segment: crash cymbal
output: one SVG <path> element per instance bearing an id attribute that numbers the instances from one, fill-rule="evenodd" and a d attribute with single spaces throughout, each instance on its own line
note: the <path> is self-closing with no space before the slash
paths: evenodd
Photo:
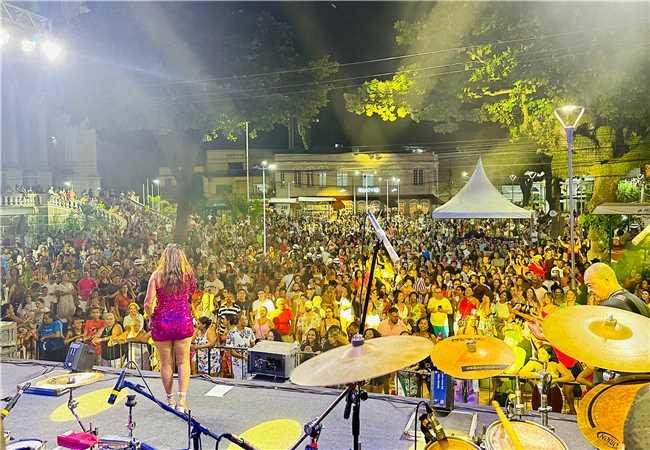
<path id="1" fill-rule="evenodd" d="M 625 421 L 635 397 L 638 391 L 650 382 L 650 374 L 620 377 L 610 382 L 600 384 L 590 389 L 578 405 L 577 414 L 578 427 L 585 438 L 598 449 L 623 449 L 624 425 Z"/>
<path id="2" fill-rule="evenodd" d="M 370 379 L 387 374 L 417 363 L 428 356 L 433 346 L 432 341 L 423 337 L 407 336 L 390 336 L 365 340 L 358 346 L 353 343 L 330 350 L 304 362 L 293 371 L 290 378 L 294 384 L 308 386 L 326 386 L 348 384 Z"/>
<path id="3" fill-rule="evenodd" d="M 567 355 L 591 366 L 615 371 L 637 373 L 650 372 L 650 318 L 624 310 L 602 306 L 584 306 L 580 305 L 556 310 L 542 321 L 542 327 L 545 338 L 554 346 Z"/>
<path id="4" fill-rule="evenodd" d="M 515 355 L 512 349 L 503 341 L 492 336 L 468 335 L 459 335 L 449 337 L 436 344 L 431 355 L 432 362 L 438 369 L 455 378 L 464 379 L 482 379 L 498 375 L 513 364 L 515 360 Z"/>

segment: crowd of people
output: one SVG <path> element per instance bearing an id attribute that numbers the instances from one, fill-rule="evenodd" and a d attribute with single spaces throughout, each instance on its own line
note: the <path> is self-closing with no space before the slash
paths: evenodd
<path id="1" fill-rule="evenodd" d="M 545 358 L 558 381 L 581 381 L 588 385 L 588 368 L 539 339 L 538 321 L 558 308 L 599 302 L 587 290 L 582 276 L 589 265 L 585 238 L 572 248 L 565 237 L 552 238 L 545 222 L 487 221 L 434 221 L 430 217 L 393 215 L 382 222 L 401 260 L 395 265 L 380 253 L 372 285 L 368 284 L 374 233 L 362 216 L 341 212 L 334 217 L 290 217 L 268 212 L 268 253 L 260 252 L 260 227 L 242 219 L 233 223 L 215 217 L 193 218 L 185 249 L 198 283 L 189 298 L 194 325 L 191 349 L 192 372 L 242 379 L 247 377 L 247 350 L 262 339 L 296 343 L 305 358 L 348 343 L 359 330 L 362 305 L 369 288 L 370 292 L 364 335 L 366 339 L 405 334 L 421 336 L 436 342 L 454 333 L 497 336 L 512 346 L 518 359 L 510 371 L 534 379 L 541 368 L 538 361 Z M 106 196 L 101 200 L 127 219 L 126 229 L 106 224 L 106 228 L 32 236 L 5 244 L 0 259 L 2 274 L 2 320 L 17 323 L 19 356 L 62 361 L 71 342 L 84 342 L 94 346 L 99 363 L 119 368 L 129 358 L 147 368 L 157 369 L 160 359 L 152 345 L 145 300 L 149 279 L 171 237 L 171 222 L 122 195 Z M 649 305 L 650 301 L 650 272 L 630 271 L 621 284 Z M 369 390 L 389 393 L 397 387 L 385 380 L 371 380 Z M 496 397 L 512 388 L 505 381 L 496 387 Z M 571 252 L 575 252 L 576 270 L 572 275 L 569 263 Z M 579 394 L 572 387 L 563 390 L 564 398 Z M 430 369 L 430 361 L 424 360 L 416 368 Z M 568 409 L 574 412 L 572 400 Z"/>

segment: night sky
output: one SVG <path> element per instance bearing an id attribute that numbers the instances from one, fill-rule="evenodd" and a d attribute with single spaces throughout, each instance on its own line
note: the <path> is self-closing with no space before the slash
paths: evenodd
<path id="1" fill-rule="evenodd" d="M 72 79 L 92 67 L 96 70 L 120 68 L 124 74 L 145 85 L 175 81 L 241 75 L 220 58 L 226 45 L 231 51 L 241 45 L 235 37 L 239 23 L 231 23 L 234 12 L 252 17 L 265 10 L 291 27 L 297 49 L 308 59 L 316 59 L 328 54 L 339 63 L 349 63 L 404 54 L 405 50 L 395 45 L 393 24 L 399 19 L 414 19 L 424 15 L 435 4 L 424 2 L 229 2 L 89 2 L 85 4 L 90 11 L 70 19 L 82 3 L 31 2 L 24 5 L 53 19 L 55 29 L 65 41 L 70 56 L 58 75 Z M 474 130 L 443 136 L 434 135 L 430 124 L 402 120 L 390 123 L 374 118 L 361 117 L 346 111 L 343 99 L 344 90 L 336 89 L 329 93 L 330 104 L 320 112 L 319 122 L 312 125 L 312 146 L 315 151 L 330 150 L 337 144 L 345 146 L 371 146 L 376 149 L 397 148 L 403 144 L 426 143 L 469 137 Z M 109 185 L 124 186 L 130 184 L 133 178 L 157 177 L 157 168 L 151 161 L 159 159 L 156 146 L 148 133 L 103 128 L 98 122 L 100 172 Z M 396 70 L 405 60 L 395 60 L 342 67 L 334 78 L 358 77 Z M 275 132 L 268 133 L 251 142 L 251 147 L 287 149 L 287 129 L 276 128 Z M 77 94 L 74 89 L 68 89 L 65 94 L 68 99 Z M 238 142 L 227 146 L 240 146 L 243 142 Z"/>

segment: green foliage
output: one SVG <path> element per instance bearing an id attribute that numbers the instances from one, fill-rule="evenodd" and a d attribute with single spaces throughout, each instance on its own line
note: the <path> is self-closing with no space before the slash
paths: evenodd
<path id="1" fill-rule="evenodd" d="M 641 190 L 639 183 L 633 180 L 622 180 L 618 183 L 616 195 L 618 201 L 625 202 L 635 202 L 640 200 L 640 196 Z"/>
<path id="2" fill-rule="evenodd" d="M 579 222 L 582 227 L 591 230 L 592 239 L 595 238 L 600 247 L 606 251 L 609 251 L 611 247 L 611 234 L 615 229 L 624 225 L 623 215 L 604 215 L 584 214 L 580 216 Z"/>
<path id="3" fill-rule="evenodd" d="M 409 104 L 407 98 L 411 88 L 413 87 L 414 81 L 412 77 L 409 73 L 405 72 L 396 74 L 392 79 L 383 81 L 375 79 L 365 82 L 363 86 L 355 93 L 345 93 L 344 96 L 348 110 L 360 115 L 365 115 L 369 118 L 376 114 L 384 121 L 392 121 L 409 116 L 414 120 L 418 120 L 417 116 Z"/>

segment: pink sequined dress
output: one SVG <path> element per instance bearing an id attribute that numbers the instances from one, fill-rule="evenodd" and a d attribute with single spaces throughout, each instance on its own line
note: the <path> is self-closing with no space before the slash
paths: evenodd
<path id="1" fill-rule="evenodd" d="M 178 292 L 170 292 L 163 287 L 157 287 L 156 292 L 157 302 L 153 313 L 151 317 L 150 325 L 153 341 L 168 341 L 181 340 L 193 336 L 194 332 L 190 303 L 189 299 L 196 289 L 197 286 L 195 277 L 193 275 Z"/>

